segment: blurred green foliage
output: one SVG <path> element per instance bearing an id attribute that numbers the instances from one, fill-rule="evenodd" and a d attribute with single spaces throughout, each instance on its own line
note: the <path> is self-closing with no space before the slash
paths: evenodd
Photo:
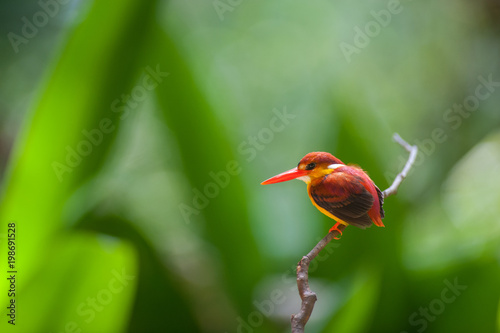
<path id="1" fill-rule="evenodd" d="M 500 332 L 500 66 L 500 5 L 497 0 L 465 1 L 370 1 L 362 4 L 345 1 L 288 2 L 282 1 L 143 1 L 99 2 L 42 0 L 1 3 L 0 162 L 2 187 L 0 245 L 2 332 L 289 332 L 289 317 L 300 308 L 294 275 L 294 264 L 315 245 L 334 223 L 311 205 L 304 185 L 298 182 L 262 187 L 260 181 L 292 167 L 309 151 L 329 151 L 345 162 L 361 165 L 384 190 L 405 162 L 408 154 L 390 140 L 394 131 L 421 149 L 416 165 L 397 195 L 386 200 L 386 228 L 350 229 L 311 264 L 310 283 L 318 298 L 307 332 Z M 16 224 L 16 326 L 9 324 L 8 232 L 8 223 Z"/>

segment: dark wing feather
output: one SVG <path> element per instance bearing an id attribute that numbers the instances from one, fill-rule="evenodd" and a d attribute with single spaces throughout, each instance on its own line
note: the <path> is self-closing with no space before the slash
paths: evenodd
<path id="1" fill-rule="evenodd" d="M 385 213 L 383 208 L 384 198 L 383 194 L 377 186 L 375 186 L 378 196 L 380 208 L 380 214 L 381 218 L 383 218 L 385 217 Z"/>
<path id="2" fill-rule="evenodd" d="M 323 178 L 322 182 L 311 186 L 310 191 L 311 196 L 317 205 L 326 210 L 336 217 L 348 223 L 363 229 L 372 225 L 372 221 L 367 213 L 373 205 L 374 198 L 366 188 L 362 185 L 362 178 L 357 176 L 340 172 L 336 172 L 328 175 Z"/>

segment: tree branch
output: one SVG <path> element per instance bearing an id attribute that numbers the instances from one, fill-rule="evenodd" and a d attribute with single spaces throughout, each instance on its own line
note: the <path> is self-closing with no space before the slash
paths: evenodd
<path id="1" fill-rule="evenodd" d="M 308 281 L 308 271 L 310 263 L 328 243 L 342 232 L 347 227 L 339 223 L 338 228 L 341 231 L 333 230 L 330 232 L 305 256 L 301 259 L 297 266 L 297 283 L 298 289 L 302 302 L 300 312 L 291 316 L 292 333 L 303 333 L 305 326 L 311 315 L 317 298 L 316 294 L 310 289 Z M 418 147 L 410 145 L 395 132 L 393 139 L 398 143 L 406 150 L 410 153 L 408 160 L 402 171 L 396 177 L 391 186 L 382 192 L 384 198 L 396 194 L 399 187 L 407 175 L 414 163 L 418 152 Z"/>
<path id="2" fill-rule="evenodd" d="M 399 136 L 396 132 L 393 136 L 394 141 L 398 143 L 406 150 L 410 153 L 409 157 L 406 164 L 403 169 L 396 177 L 391 186 L 382 192 L 384 197 L 385 198 L 391 195 L 395 195 L 401 183 L 405 179 L 414 163 L 418 152 L 418 148 L 415 144 L 413 146 L 409 144 Z"/>
<path id="3" fill-rule="evenodd" d="M 292 333 L 297 333 L 304 332 L 304 328 L 313 310 L 314 305 L 317 299 L 317 297 L 315 293 L 311 291 L 308 281 L 308 274 L 309 264 L 330 241 L 340 234 L 338 230 L 342 231 L 347 227 L 344 225 L 339 223 L 337 230 L 333 230 L 326 235 L 308 254 L 301 259 L 297 266 L 297 283 L 300 296 L 302 300 L 301 308 L 299 312 L 291 317 L 292 329 Z"/>

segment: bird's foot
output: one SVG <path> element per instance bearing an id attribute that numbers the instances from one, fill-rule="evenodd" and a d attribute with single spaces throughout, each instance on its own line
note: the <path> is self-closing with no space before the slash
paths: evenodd
<path id="1" fill-rule="evenodd" d="M 335 230 L 339 232 L 340 234 L 341 235 L 342 235 L 342 231 L 337 227 L 341 224 L 338 222 L 328 231 L 330 232 L 335 231 Z M 341 238 L 339 237 L 334 237 L 334 239 L 338 240 Z"/>

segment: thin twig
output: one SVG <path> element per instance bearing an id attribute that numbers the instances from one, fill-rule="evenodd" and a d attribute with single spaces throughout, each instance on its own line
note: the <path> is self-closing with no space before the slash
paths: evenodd
<path id="1" fill-rule="evenodd" d="M 308 274 L 309 264 L 330 241 L 340 234 L 347 226 L 339 224 L 338 229 L 341 231 L 333 230 L 330 232 L 305 256 L 301 259 L 297 266 L 297 285 L 302 302 L 300 311 L 296 314 L 291 316 L 292 333 L 303 333 L 305 326 L 309 319 L 314 307 L 317 298 L 316 294 L 310 289 L 308 281 Z M 418 150 L 417 146 L 411 146 L 396 133 L 392 138 L 410 153 L 408 160 L 402 171 L 396 177 L 391 186 L 382 192 L 384 198 L 397 193 L 398 188 L 407 175 L 415 161 Z"/>
<path id="2" fill-rule="evenodd" d="M 403 169 L 396 177 L 393 182 L 391 186 L 382 192 L 384 197 L 385 198 L 391 195 L 396 194 L 400 185 L 407 175 L 414 163 L 418 152 L 418 148 L 415 144 L 413 146 L 409 144 L 404 140 L 396 133 L 393 135 L 393 139 L 398 143 L 406 150 L 410 153 L 409 157 L 406 164 Z"/>

